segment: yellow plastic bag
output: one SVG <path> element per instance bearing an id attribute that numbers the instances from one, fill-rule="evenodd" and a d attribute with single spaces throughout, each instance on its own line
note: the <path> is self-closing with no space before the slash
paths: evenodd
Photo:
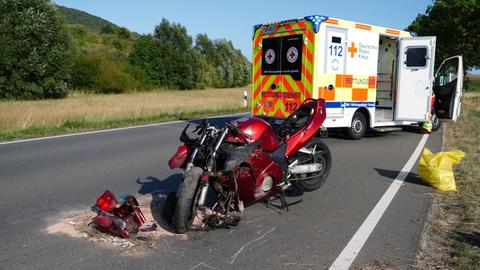
<path id="1" fill-rule="evenodd" d="M 422 154 L 421 158 L 419 162 L 418 171 L 420 177 L 423 182 L 439 190 L 444 191 L 456 191 L 456 187 L 453 170 L 452 166 L 458 164 L 465 155 L 463 151 L 456 150 L 445 152 L 440 152 L 434 155 L 429 149 L 425 148 Z"/>

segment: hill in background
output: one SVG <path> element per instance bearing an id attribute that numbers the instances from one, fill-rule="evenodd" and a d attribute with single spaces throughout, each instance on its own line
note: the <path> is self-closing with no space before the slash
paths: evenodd
<path id="1" fill-rule="evenodd" d="M 70 88 L 103 93 L 119 93 L 131 91 L 148 90 L 156 88 L 181 89 L 203 88 L 207 87 L 228 88 L 247 85 L 250 81 L 250 68 L 251 64 L 231 42 L 224 39 L 211 40 L 204 34 L 193 37 L 189 36 L 186 28 L 179 24 L 171 23 L 164 17 L 158 26 L 160 30 L 154 34 L 142 36 L 123 27 L 112 23 L 104 19 L 76 9 L 61 6 L 57 6 L 59 11 L 65 18 L 66 25 L 72 36 L 77 49 L 76 57 L 71 75 Z M 184 44 L 182 51 L 167 44 Z"/>
<path id="2" fill-rule="evenodd" d="M 79 10 L 58 5 L 57 6 L 58 9 L 65 18 L 66 23 L 73 24 L 78 24 L 82 25 L 86 27 L 91 31 L 99 33 L 106 28 L 110 28 L 114 30 L 120 27 L 106 20 L 101 18 Z"/>

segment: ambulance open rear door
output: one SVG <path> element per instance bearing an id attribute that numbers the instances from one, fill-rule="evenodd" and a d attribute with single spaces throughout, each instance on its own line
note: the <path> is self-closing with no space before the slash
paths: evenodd
<path id="1" fill-rule="evenodd" d="M 400 38 L 399 41 L 397 84 L 395 106 L 394 120 L 411 121 L 429 121 L 430 115 L 433 78 L 435 47 L 435 37 L 413 37 L 411 38 Z"/>
<path id="2" fill-rule="evenodd" d="M 463 59 L 461 55 L 448 58 L 443 61 L 436 73 L 433 89 L 435 96 L 435 108 L 437 117 L 439 118 L 456 120 L 460 114 L 461 106 L 461 99 L 463 92 Z"/>

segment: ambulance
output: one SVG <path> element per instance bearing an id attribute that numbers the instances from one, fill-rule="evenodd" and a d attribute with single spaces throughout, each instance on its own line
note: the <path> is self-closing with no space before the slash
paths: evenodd
<path id="1" fill-rule="evenodd" d="M 369 128 L 431 124 L 434 130 L 439 128 L 440 124 L 439 118 L 456 120 L 460 113 L 461 101 L 463 90 L 463 65 L 462 56 L 455 56 L 444 60 L 434 77 L 435 37 L 418 37 L 414 33 L 323 16 L 315 15 L 302 18 L 264 24 L 254 26 L 253 37 L 252 114 L 273 121 L 286 118 L 307 98 L 321 98 L 326 101 L 327 117 L 324 126 L 328 128 L 341 128 L 350 139 L 361 139 Z"/>

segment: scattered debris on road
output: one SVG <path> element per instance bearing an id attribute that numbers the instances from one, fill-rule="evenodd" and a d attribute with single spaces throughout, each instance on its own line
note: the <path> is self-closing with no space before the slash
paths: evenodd
<path id="1" fill-rule="evenodd" d="M 135 197 L 128 195 L 120 196 L 118 201 L 114 194 L 107 190 L 97 199 L 97 203 L 91 208 L 97 214 L 89 225 L 98 230 L 107 233 L 123 238 L 128 238 L 137 234 L 140 228 L 146 221 L 144 216 Z"/>
<path id="2" fill-rule="evenodd" d="M 157 228 L 158 227 L 156 223 L 152 223 L 154 224 L 144 227 L 146 228 L 141 228 L 140 231 L 146 232 L 155 231 Z"/>
<path id="3" fill-rule="evenodd" d="M 138 206 L 145 218 L 145 224 L 139 228 L 138 232 L 134 237 L 126 238 L 120 238 L 97 230 L 89 225 L 96 215 L 93 211 L 79 211 L 73 212 L 71 211 L 61 214 L 51 222 L 49 222 L 50 225 L 44 231 L 49 234 L 64 234 L 76 239 L 83 239 L 100 246 L 104 248 L 112 248 L 119 249 L 129 255 L 141 253 L 150 250 L 157 250 L 156 245 L 162 243 L 161 239 L 186 240 L 188 236 L 175 234 L 174 230 L 168 222 L 162 219 L 161 214 L 166 206 L 165 200 L 155 199 L 153 201 L 151 196 L 137 195 Z M 196 230 L 203 230 L 199 226 Z"/>

